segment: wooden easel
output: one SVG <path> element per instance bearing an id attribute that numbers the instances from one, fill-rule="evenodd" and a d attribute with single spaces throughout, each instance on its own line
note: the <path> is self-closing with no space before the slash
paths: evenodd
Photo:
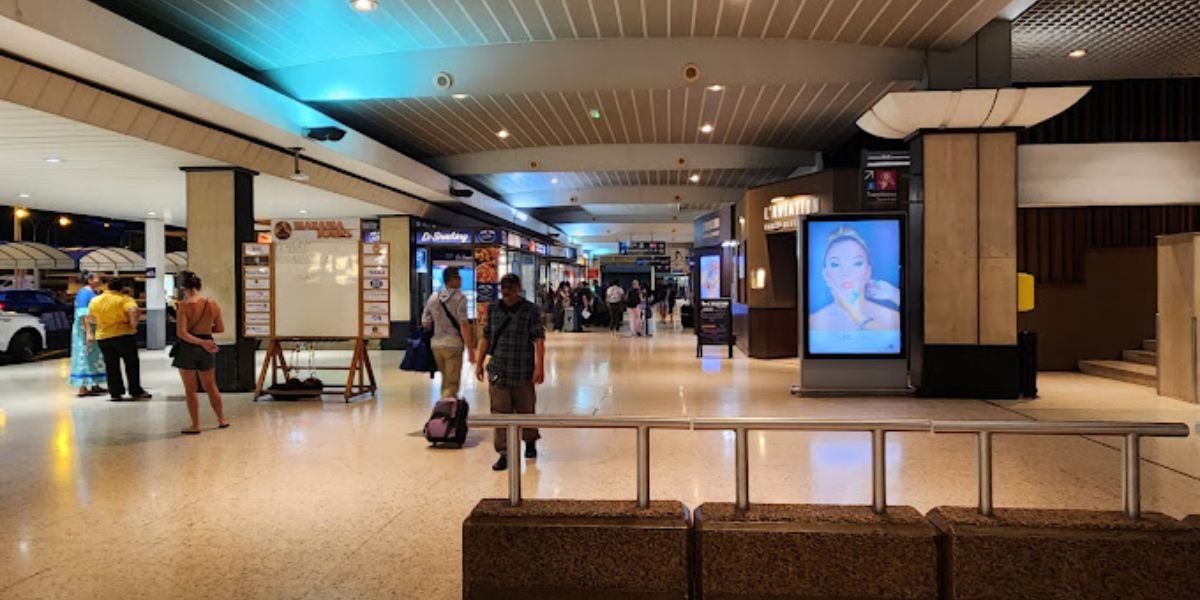
<path id="1" fill-rule="evenodd" d="M 307 390 L 277 390 L 264 392 L 264 386 L 269 371 L 271 379 L 271 387 L 276 386 L 281 380 L 285 382 L 289 380 L 292 372 L 305 370 L 322 371 L 348 371 L 345 386 L 325 386 L 320 394 L 342 395 L 347 403 L 353 398 L 368 394 L 374 395 L 377 389 L 376 381 L 364 338 L 324 337 L 270 337 L 253 399 L 257 401 L 265 395 L 276 396 L 312 396 L 314 392 Z M 298 366 L 288 364 L 285 355 L 284 343 L 342 342 L 353 341 L 354 345 L 350 366 L 315 366 L 303 369 Z"/>

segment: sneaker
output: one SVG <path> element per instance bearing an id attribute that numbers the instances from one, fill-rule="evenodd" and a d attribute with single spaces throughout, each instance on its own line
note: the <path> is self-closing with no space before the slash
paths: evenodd
<path id="1" fill-rule="evenodd" d="M 536 441 L 526 441 L 526 449 L 524 455 L 525 458 L 532 459 L 537 459 Z"/>
<path id="2" fill-rule="evenodd" d="M 135 393 L 130 395 L 133 400 L 148 400 L 152 398 L 151 394 L 145 391 Z"/>
<path id="3" fill-rule="evenodd" d="M 492 465 L 492 470 L 497 471 L 502 471 L 507 470 L 508 466 L 507 455 L 500 455 L 497 461 Z"/>

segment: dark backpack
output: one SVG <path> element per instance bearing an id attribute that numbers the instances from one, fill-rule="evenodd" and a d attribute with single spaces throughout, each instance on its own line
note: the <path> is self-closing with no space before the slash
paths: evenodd
<path id="1" fill-rule="evenodd" d="M 405 353 L 399 368 L 404 371 L 419 372 L 428 372 L 431 380 L 437 371 L 436 363 L 430 343 L 431 336 L 419 327 L 407 341 Z"/>

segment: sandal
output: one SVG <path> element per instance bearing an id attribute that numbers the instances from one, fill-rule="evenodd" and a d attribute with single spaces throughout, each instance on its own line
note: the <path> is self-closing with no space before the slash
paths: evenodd
<path id="1" fill-rule="evenodd" d="M 186 435 L 199 435 L 202 431 L 198 429 L 194 430 L 190 429 L 183 429 L 182 431 L 181 429 L 181 434 Z"/>
<path id="2" fill-rule="evenodd" d="M 219 424 L 218 429 L 225 429 L 230 427 L 230 423 L 226 423 L 222 424 Z"/>

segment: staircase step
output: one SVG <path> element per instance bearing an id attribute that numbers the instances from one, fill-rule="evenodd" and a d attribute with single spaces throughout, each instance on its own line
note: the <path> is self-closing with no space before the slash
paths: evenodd
<path id="1" fill-rule="evenodd" d="M 1156 388 L 1157 384 L 1157 367 L 1147 365 L 1123 361 L 1093 360 L 1079 361 L 1079 371 L 1096 376 Z"/>
<path id="2" fill-rule="evenodd" d="M 1156 352 L 1144 350 L 1127 350 L 1122 352 L 1123 361 L 1153 366 L 1157 364 L 1157 356 Z"/>
<path id="3" fill-rule="evenodd" d="M 1148 351 L 1153 352 L 1157 352 L 1158 341 L 1155 339 L 1151 339 L 1149 340 L 1144 340 L 1142 344 L 1142 349 Z"/>

